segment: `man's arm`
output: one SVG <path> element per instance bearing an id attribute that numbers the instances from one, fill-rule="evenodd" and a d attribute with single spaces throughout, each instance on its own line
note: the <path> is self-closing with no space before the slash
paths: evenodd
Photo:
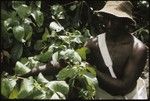
<path id="1" fill-rule="evenodd" d="M 63 59 L 59 60 L 60 61 L 56 64 L 52 64 L 52 61 L 51 61 L 48 63 L 34 68 L 29 72 L 23 75 L 21 75 L 21 77 L 25 77 L 34 76 L 38 75 L 40 72 L 44 74 L 51 75 L 55 75 L 63 68 L 67 66 L 67 62 L 66 64 L 65 60 L 61 60 Z"/>
<path id="2" fill-rule="evenodd" d="M 132 55 L 130 56 L 127 64 L 125 67 L 125 72 L 124 70 L 123 78 L 121 79 L 115 79 L 106 74 L 103 73 L 97 70 L 97 77 L 99 82 L 99 86 L 106 90 L 109 93 L 113 95 L 124 95 L 128 93 L 133 90 L 136 85 L 136 82 L 137 80 L 140 76 L 142 72 L 146 62 L 146 47 L 142 46 L 136 46 L 138 47 L 134 48 Z M 102 82 L 104 83 L 101 83 Z"/>
<path id="3" fill-rule="evenodd" d="M 133 52 L 129 58 L 129 59 L 125 67 L 123 68 L 125 68 L 124 72 L 123 77 L 122 79 L 117 79 L 113 78 L 109 75 L 102 72 L 96 69 L 97 74 L 97 78 L 99 82 L 99 86 L 109 93 L 113 95 L 124 95 L 128 93 L 133 90 L 136 85 L 136 82 L 137 80 L 140 76 L 145 65 L 146 59 L 146 49 L 145 45 L 144 45 L 140 43 L 140 44 L 135 45 L 133 49 Z M 86 41 L 85 47 L 90 48 L 93 46 L 91 41 L 90 39 L 87 43 Z M 92 53 L 91 56 L 92 58 Z M 99 68 L 98 66 L 97 68 Z"/>

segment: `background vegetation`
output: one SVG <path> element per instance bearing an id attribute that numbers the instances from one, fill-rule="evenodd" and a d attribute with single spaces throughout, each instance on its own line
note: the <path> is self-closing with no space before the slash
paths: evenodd
<path id="1" fill-rule="evenodd" d="M 94 99 L 95 89 L 94 85 L 91 80 L 89 75 L 95 76 L 95 70 L 88 66 L 85 61 L 86 57 L 87 49 L 82 47 L 86 40 L 91 37 L 104 32 L 102 24 L 103 19 L 97 15 L 94 11 L 100 9 L 105 5 L 106 1 L 102 1 L 98 0 L 90 1 L 58 0 L 60 1 L 50 0 L 45 0 L 43 1 L 2 1 L 1 4 L 1 78 L 1 93 L 4 98 L 15 99 L 13 98 L 21 99 L 19 98 L 40 99 L 60 99 L 73 98 Z M 134 18 L 138 24 L 136 26 L 132 26 L 131 31 L 134 35 L 149 47 L 149 5 L 148 1 L 131 1 L 134 6 Z M 50 70 L 48 74 L 44 74 L 40 73 L 36 76 L 31 76 L 25 79 L 19 76 L 29 72 L 34 68 L 37 68 L 42 65 L 48 63 L 51 59 L 54 65 L 58 63 L 56 62 L 61 62 L 62 59 L 67 60 L 67 66 L 59 72 L 55 73 L 53 69 Z M 148 80 L 148 71 L 149 67 L 148 62 L 142 76 L 142 77 Z M 76 82 L 81 82 L 80 85 Z"/>

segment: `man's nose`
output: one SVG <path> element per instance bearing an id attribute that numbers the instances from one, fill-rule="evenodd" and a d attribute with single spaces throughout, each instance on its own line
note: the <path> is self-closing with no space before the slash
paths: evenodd
<path id="1" fill-rule="evenodd" d="M 108 23 L 107 28 L 110 28 L 112 25 L 112 23 L 109 19 Z"/>

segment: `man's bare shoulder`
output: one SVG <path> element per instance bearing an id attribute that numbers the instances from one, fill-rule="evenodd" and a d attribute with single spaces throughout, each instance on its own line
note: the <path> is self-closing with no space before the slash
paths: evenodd
<path id="1" fill-rule="evenodd" d="M 147 48 L 145 44 L 137 38 L 134 36 L 133 37 L 134 41 L 133 50 L 136 54 L 137 51 L 137 53 L 141 53 L 146 52 Z"/>

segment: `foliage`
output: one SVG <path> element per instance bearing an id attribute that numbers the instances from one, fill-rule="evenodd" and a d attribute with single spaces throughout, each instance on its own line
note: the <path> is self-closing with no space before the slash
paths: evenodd
<path id="1" fill-rule="evenodd" d="M 87 48 L 83 47 L 86 40 L 91 37 L 96 35 L 98 33 L 103 31 L 101 27 L 102 25 L 98 26 L 96 22 L 99 22 L 95 19 L 101 20 L 93 13 L 93 10 L 88 6 L 88 2 L 82 1 L 75 1 L 68 4 L 49 4 L 47 11 L 51 11 L 47 14 L 42 9 L 42 1 L 10 1 L 7 3 L 11 3 L 10 9 L 3 7 L 1 10 L 1 30 L 2 50 L 1 63 L 8 64 L 5 66 L 9 69 L 6 72 L 13 68 L 13 72 L 11 75 L 5 72 L 1 73 L 2 78 L 1 83 L 1 92 L 4 97 L 11 99 L 24 99 L 22 98 L 31 99 L 64 99 L 69 98 L 70 94 L 75 90 L 78 91 L 77 97 L 85 99 L 93 99 L 95 94 L 95 89 L 94 84 L 91 78 L 96 76 L 95 70 L 91 67 L 85 62 L 86 58 L 86 54 L 89 52 Z M 62 59 L 67 61 L 68 65 L 64 68 L 56 75 L 55 74 L 56 79 L 46 78 L 46 76 L 41 73 L 38 74 L 38 76 L 32 76 L 25 78 L 19 77 L 22 75 L 31 71 L 32 69 L 37 68 L 41 65 L 45 64 L 52 60 L 52 64 L 56 65 Z M 135 35 L 140 39 L 147 44 L 149 34 L 149 30 L 147 30 L 147 26 L 135 31 Z M 52 20 L 47 21 L 48 17 Z M 103 0 L 99 3 L 105 3 Z M 94 26 L 100 27 L 98 28 Z M 96 29 L 100 29 L 99 31 Z M 10 66 L 7 65 L 10 64 Z"/>
<path id="2" fill-rule="evenodd" d="M 41 38 L 37 40 L 32 38 L 35 34 L 39 34 L 35 30 L 34 32 L 34 28 L 42 28 L 44 16 L 40 9 L 40 6 L 35 5 L 38 3 L 27 5 L 23 2 L 19 1 L 12 1 L 12 5 L 13 9 L 12 11 L 7 11 L 2 9 L 1 11 L 4 16 L 2 16 L 3 28 L 2 35 L 2 39 L 7 41 L 2 46 L 8 46 L 5 44 L 11 44 L 3 50 L 7 51 L 10 56 L 10 60 L 13 60 L 15 63 L 14 73 L 15 72 L 14 76 L 9 76 L 11 75 L 4 76 L 1 82 L 2 84 L 2 95 L 7 98 L 14 99 L 21 99 L 25 98 L 34 99 L 64 99 L 67 97 L 70 90 L 68 89 L 77 88 L 75 80 L 84 81 L 83 86 L 78 89 L 80 92 L 80 98 L 90 99 L 94 97 L 95 92 L 95 88 L 93 83 L 85 75 L 90 73 L 94 76 L 96 76 L 95 72 L 92 68 L 88 66 L 84 60 L 86 60 L 86 55 L 87 49 L 82 47 L 86 40 L 91 36 L 88 29 L 84 28 L 80 31 L 72 27 L 65 28 L 59 23 L 58 19 L 63 19 L 66 15 L 64 8 L 60 5 L 52 5 L 51 10 L 53 17 L 54 21 L 50 22 L 48 28 L 45 28 L 45 30 L 42 34 Z M 57 75 L 57 80 L 47 80 L 41 73 L 36 77 L 23 78 L 19 76 L 27 73 L 31 71 L 31 69 L 36 68 L 42 64 L 46 63 L 52 59 L 52 64 L 57 64 L 59 60 L 63 59 L 68 62 L 68 66 L 61 70 Z M 38 53 L 35 54 L 27 55 L 22 55 L 27 52 L 24 50 L 34 48 L 34 51 Z M 71 6 L 70 10 L 76 10 Z M 11 47 L 14 47 L 10 50 L 6 50 Z M 10 43 L 9 40 L 14 41 Z M 5 16 L 6 13 L 10 14 Z M 2 76 L 6 74 L 4 73 Z"/>

